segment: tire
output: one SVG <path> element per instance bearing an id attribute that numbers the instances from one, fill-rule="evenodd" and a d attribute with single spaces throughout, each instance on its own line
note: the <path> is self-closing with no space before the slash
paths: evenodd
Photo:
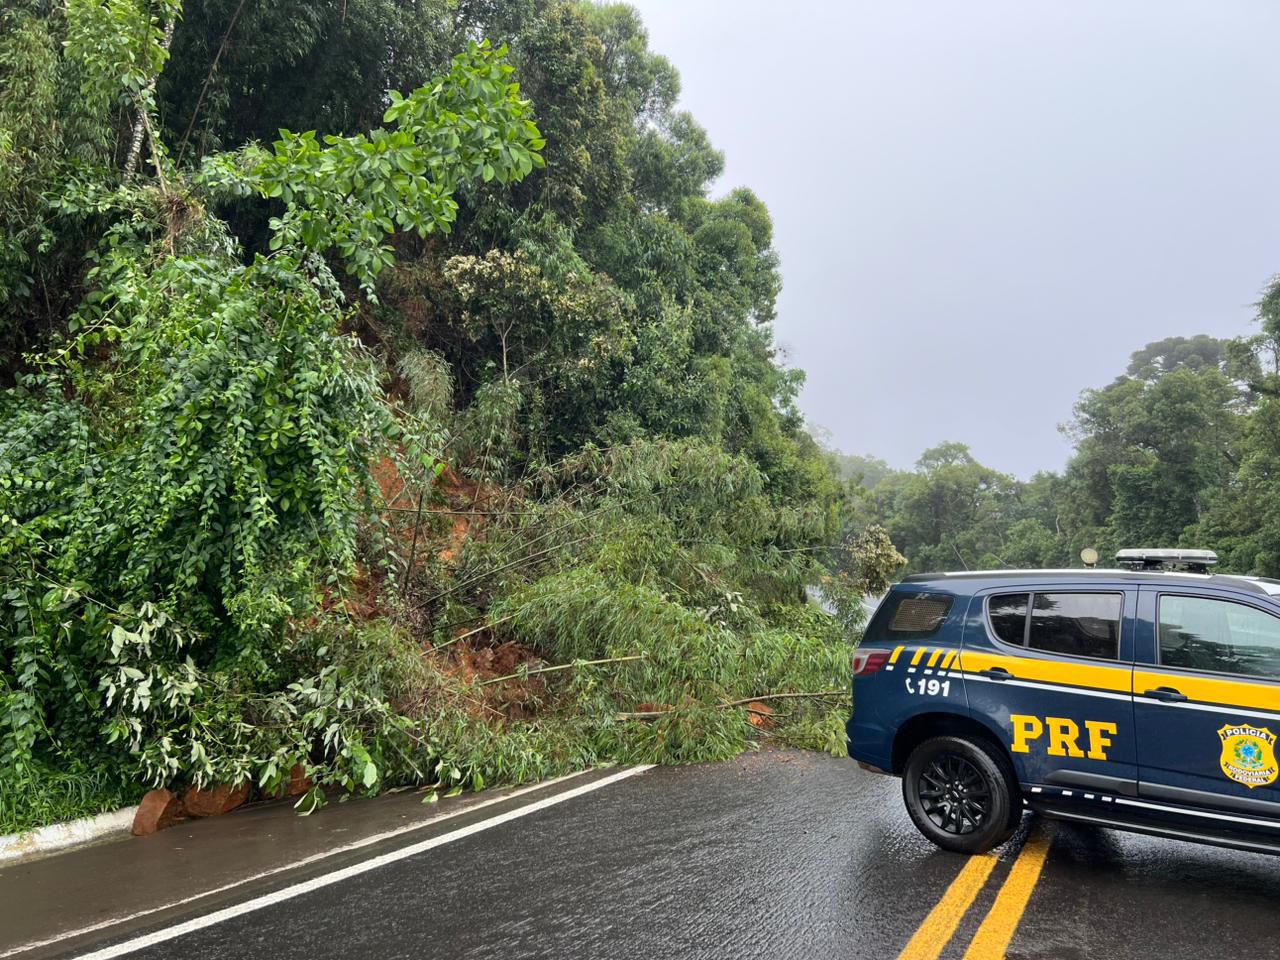
<path id="1" fill-rule="evenodd" d="M 986 852 L 1006 841 L 1018 827 L 1022 813 L 1021 794 L 1007 766 L 983 744 L 961 736 L 940 736 L 924 741 L 912 751 L 904 768 L 902 779 L 903 796 L 909 815 L 922 834 L 939 847 L 953 852 L 973 854 Z"/>

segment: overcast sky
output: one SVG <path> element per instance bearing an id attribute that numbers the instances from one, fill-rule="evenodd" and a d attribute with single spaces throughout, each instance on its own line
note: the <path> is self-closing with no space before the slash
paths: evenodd
<path id="1" fill-rule="evenodd" d="M 785 277 L 776 334 L 791 363 L 808 371 L 801 407 L 845 452 L 875 454 L 902 468 L 943 439 L 968 442 L 981 461 L 1023 477 L 1062 466 L 1071 449 L 1058 432 L 1082 387 L 1104 385 L 1122 372 L 1133 349 L 1172 334 L 1232 336 L 1252 331 L 1252 302 L 1280 265 L 1280 55 L 1280 3 L 1023 0 L 824 2 L 805 0 L 633 0 L 650 31 L 651 47 L 672 59 L 683 79 L 682 101 L 726 154 L 728 167 L 715 192 L 747 184 L 770 205 Z"/>

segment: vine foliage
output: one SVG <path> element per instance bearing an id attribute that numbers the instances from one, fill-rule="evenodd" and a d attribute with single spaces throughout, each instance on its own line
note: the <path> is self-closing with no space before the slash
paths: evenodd
<path id="1" fill-rule="evenodd" d="M 52 770 L 118 759 L 121 747 L 146 783 L 255 780 L 269 790 L 298 762 L 349 788 L 375 789 L 381 780 L 379 757 L 402 727 L 379 684 L 360 673 L 361 643 L 329 624 L 355 563 L 358 536 L 371 511 L 370 462 L 398 433 L 372 356 L 342 327 L 352 312 L 325 255 L 334 255 L 368 288 L 392 256 L 388 233 L 447 230 L 457 212 L 453 193 L 467 182 L 518 181 L 540 164 L 541 138 L 500 49 L 473 42 L 444 75 L 405 97 L 393 93 L 386 126 L 365 135 L 323 138 L 281 130 L 277 144 L 206 157 L 192 177 L 169 162 L 153 95 L 180 5 L 126 0 L 70 0 L 63 20 L 65 69 L 81 77 L 80 93 L 104 113 L 123 107 L 148 134 L 152 177 L 133 178 L 129 167 L 66 165 L 42 201 L 48 222 L 103 226 L 83 282 L 86 290 L 61 342 L 30 358 L 19 385 L 0 397 L 6 432 L 0 447 L 0 636 L 0 793 L 13 795 Z M 237 237 L 208 210 L 222 198 L 251 192 L 279 206 L 268 251 L 247 258 Z M 7 132 L 0 149 L 23 149 Z"/>

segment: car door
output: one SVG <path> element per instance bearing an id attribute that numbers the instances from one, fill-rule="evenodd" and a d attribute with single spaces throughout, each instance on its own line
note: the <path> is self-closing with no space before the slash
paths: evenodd
<path id="1" fill-rule="evenodd" d="M 1191 589 L 1171 585 L 1167 588 L 1143 586 L 1140 590 L 1137 663 L 1133 674 L 1134 707 L 1139 749 L 1139 796 L 1151 800 L 1250 811 L 1280 818 L 1280 782 L 1275 739 L 1280 735 L 1280 609 L 1268 597 L 1231 590 Z"/>
<path id="2" fill-rule="evenodd" d="M 1035 785 L 1032 792 L 1063 792 L 1070 797 L 1075 790 L 1131 795 L 1136 792 L 1137 775 L 1131 687 L 1133 622 L 1138 592 L 1130 585 L 1103 585 L 1093 582 L 1052 585 L 1038 583 L 987 590 L 973 599 L 966 622 L 961 660 L 971 715 L 1002 734 L 1022 782 Z"/>

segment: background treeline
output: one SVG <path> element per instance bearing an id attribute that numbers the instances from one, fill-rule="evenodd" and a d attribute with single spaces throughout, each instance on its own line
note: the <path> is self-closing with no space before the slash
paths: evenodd
<path id="1" fill-rule="evenodd" d="M 759 733 L 840 750 L 849 652 L 865 591 L 881 589 L 902 559 L 874 525 L 847 537 L 857 499 L 804 427 L 794 401 L 803 376 L 777 362 L 771 328 L 781 280 L 768 210 L 748 188 L 709 196 L 724 161 L 694 118 L 676 107 L 680 80 L 628 6 L 534 0 L 190 0 L 7 0 L 0 9 L 0 664 L 0 831 L 121 804 L 148 786 L 245 782 L 268 795 L 308 775 L 312 807 L 331 789 L 370 790 L 410 781 L 446 790 L 542 776 L 603 760 L 682 761 L 730 756 Z"/>
<path id="2" fill-rule="evenodd" d="M 1076 449 L 1062 473 L 1041 472 L 1024 482 L 978 463 L 963 443 L 945 443 L 923 453 L 914 471 L 897 471 L 876 458 L 835 455 L 842 475 L 861 484 L 863 492 L 853 525 L 882 524 L 909 561 L 908 571 L 1078 566 L 1080 549 L 1095 546 L 1106 562 L 1118 548 L 1146 546 L 1182 546 L 1217 550 L 1223 571 L 1280 577 L 1280 280 L 1270 284 L 1258 306 L 1259 333 L 1231 340 L 1173 337 L 1147 345 L 1133 354 L 1126 371 L 1108 386 L 1084 391 L 1065 430 Z"/>

